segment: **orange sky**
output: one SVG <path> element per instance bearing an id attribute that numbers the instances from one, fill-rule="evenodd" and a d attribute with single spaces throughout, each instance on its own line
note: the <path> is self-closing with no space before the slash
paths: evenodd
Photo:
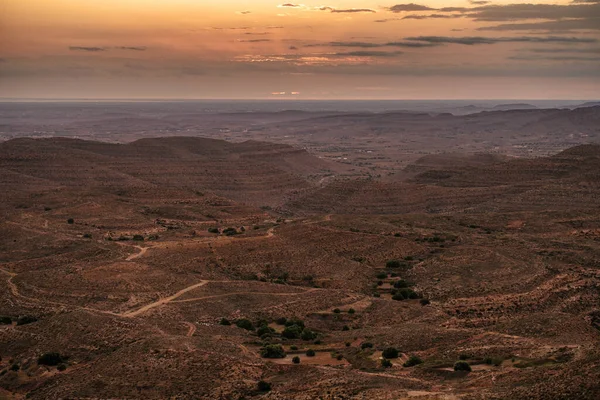
<path id="1" fill-rule="evenodd" d="M 473 0 L 408 2 L 359 0 L 289 3 L 265 0 L 244 1 L 160 0 L 0 0 L 0 96 L 14 98 L 407 98 L 557 98 L 594 99 L 600 91 L 600 0 L 547 1 L 524 4 L 518 2 Z"/>

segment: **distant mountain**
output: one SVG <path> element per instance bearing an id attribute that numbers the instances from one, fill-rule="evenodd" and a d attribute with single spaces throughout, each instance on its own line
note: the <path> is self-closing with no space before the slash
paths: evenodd
<path id="1" fill-rule="evenodd" d="M 513 104 L 502 104 L 494 106 L 492 109 L 498 111 L 519 110 L 534 110 L 539 108 L 535 106 L 530 104 L 524 103 L 515 103 Z"/>

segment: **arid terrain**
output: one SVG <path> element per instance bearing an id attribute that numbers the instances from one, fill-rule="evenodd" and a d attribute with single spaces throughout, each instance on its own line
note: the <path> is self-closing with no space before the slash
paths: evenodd
<path id="1" fill-rule="evenodd" d="M 25 103 L 2 107 L 0 162 L 0 399 L 418 399 L 600 399 L 600 108 L 493 110 L 464 115 L 436 112 L 313 112 L 215 113 L 133 111 L 113 106 L 31 105 Z"/>

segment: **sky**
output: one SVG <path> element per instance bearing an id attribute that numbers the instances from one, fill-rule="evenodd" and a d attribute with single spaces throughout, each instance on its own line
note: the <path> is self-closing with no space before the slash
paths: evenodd
<path id="1" fill-rule="evenodd" d="M 409 2 L 389 0 L 306 0 L 290 3 L 268 0 L 0 0 L 0 98 L 173 99 L 573 99 L 600 99 L 600 0 L 554 0 L 525 3 L 506 0 L 432 0 Z"/>

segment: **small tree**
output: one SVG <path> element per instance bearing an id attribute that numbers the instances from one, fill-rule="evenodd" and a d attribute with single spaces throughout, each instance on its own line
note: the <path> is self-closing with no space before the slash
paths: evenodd
<path id="1" fill-rule="evenodd" d="M 258 382 L 257 387 L 260 392 L 267 392 L 271 391 L 271 384 L 263 380 L 262 380 Z"/>
<path id="2" fill-rule="evenodd" d="M 336 308 L 332 311 L 337 314 L 341 313 L 341 310 L 338 308 Z"/>
<path id="3" fill-rule="evenodd" d="M 236 320 L 235 324 L 240 328 L 251 331 L 254 331 L 254 326 L 250 320 L 246 319 L 239 319 L 237 320 Z"/>
<path id="4" fill-rule="evenodd" d="M 314 340 L 317 336 L 318 335 L 314 332 L 308 329 L 304 329 L 302 332 L 301 336 L 302 340 L 308 341 L 310 340 Z"/>
<path id="5" fill-rule="evenodd" d="M 306 352 L 306 356 L 309 357 L 314 357 L 316 354 L 314 350 L 310 349 L 309 348 Z"/>
<path id="6" fill-rule="evenodd" d="M 373 348 L 373 344 L 369 342 L 365 342 L 361 343 L 361 349 Z"/>
<path id="7" fill-rule="evenodd" d="M 420 302 L 421 305 L 424 306 L 428 305 L 430 304 L 430 300 L 428 299 L 421 299 Z"/>
<path id="8" fill-rule="evenodd" d="M 260 353 L 261 357 L 266 358 L 283 358 L 287 355 L 286 354 L 282 346 L 278 344 L 269 344 L 261 348 Z"/>
<path id="9" fill-rule="evenodd" d="M 295 339 L 299 338 L 302 333 L 302 329 L 300 326 L 296 325 L 292 325 L 290 326 L 286 326 L 283 331 L 282 330 L 281 336 L 286 338 L 289 339 Z"/>
<path id="10" fill-rule="evenodd" d="M 381 359 L 381 366 L 385 368 L 389 368 L 393 365 L 391 361 L 385 358 Z"/>
<path id="11" fill-rule="evenodd" d="M 285 325 L 287 321 L 287 318 L 285 317 L 281 317 L 276 320 L 276 324 L 281 325 Z"/>
<path id="12" fill-rule="evenodd" d="M 295 364 L 299 364 L 300 362 L 300 358 L 297 356 L 296 356 L 292 358 L 292 362 Z"/>
<path id="13" fill-rule="evenodd" d="M 465 361 L 457 361 L 454 365 L 454 370 L 457 371 L 462 371 L 471 372 L 472 370 L 470 364 Z"/>
<path id="14" fill-rule="evenodd" d="M 351 307 L 348 311 L 349 314 L 355 314 L 356 311 L 352 308 Z"/>
<path id="15" fill-rule="evenodd" d="M 226 326 L 230 326 L 231 324 L 231 323 L 228 319 L 224 318 L 223 317 L 220 321 L 220 325 Z"/>
<path id="16" fill-rule="evenodd" d="M 68 224 L 74 224 L 74 220 L 73 218 L 69 218 L 67 221 Z"/>
<path id="17" fill-rule="evenodd" d="M 390 268 L 394 269 L 402 267 L 401 266 L 401 264 L 399 260 L 390 260 L 386 262 L 386 268 Z"/>
<path id="18" fill-rule="evenodd" d="M 412 355 L 409 358 L 403 365 L 405 367 L 410 367 L 423 363 L 423 361 L 417 356 Z"/>
<path id="19" fill-rule="evenodd" d="M 65 358 L 58 353 L 56 352 L 48 352 L 50 353 L 45 353 L 38 358 L 38 364 L 41 365 L 51 366 L 55 366 L 65 361 Z"/>
<path id="20" fill-rule="evenodd" d="M 387 279 L 388 275 L 387 273 L 383 272 L 379 273 L 378 273 L 376 277 L 378 279 Z"/>
<path id="21" fill-rule="evenodd" d="M 399 354 L 399 352 L 396 348 L 392 347 L 387 347 L 389 348 L 384 349 L 382 353 L 382 356 L 387 359 L 391 359 L 398 358 Z"/>
<path id="22" fill-rule="evenodd" d="M 261 325 L 257 330 L 256 332 L 259 337 L 261 337 L 264 335 L 270 335 L 274 333 L 276 331 L 266 325 Z"/>

